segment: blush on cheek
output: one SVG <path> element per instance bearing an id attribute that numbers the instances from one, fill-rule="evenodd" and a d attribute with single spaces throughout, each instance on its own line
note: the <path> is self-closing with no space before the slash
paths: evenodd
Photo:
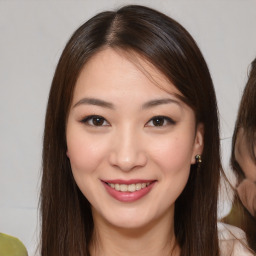
<path id="1" fill-rule="evenodd" d="M 79 154 L 82 152 L 77 152 L 77 154 L 74 152 L 72 152 L 69 157 L 72 169 L 72 171 L 81 172 L 89 172 L 93 170 L 94 169 L 95 161 L 93 157 L 91 156 L 87 156 L 87 154 Z"/>
<path id="2" fill-rule="evenodd" d="M 68 153 L 72 168 L 74 170 L 77 172 L 93 172 L 101 162 L 103 159 L 105 154 L 104 153 L 104 147 L 100 147 L 100 145 L 98 145 L 91 143 L 85 143 L 82 141 L 77 140 L 72 142 L 68 143 Z"/>
<path id="3" fill-rule="evenodd" d="M 183 147 L 181 142 L 175 144 L 173 140 L 172 142 L 166 143 L 162 143 L 154 147 L 154 151 L 152 153 L 156 161 L 167 167 L 171 167 L 172 169 L 176 169 L 182 166 L 186 165 L 190 166 L 191 158 L 191 153 L 192 153 L 189 147 L 187 147 L 187 144 L 183 143 L 184 145 Z"/>

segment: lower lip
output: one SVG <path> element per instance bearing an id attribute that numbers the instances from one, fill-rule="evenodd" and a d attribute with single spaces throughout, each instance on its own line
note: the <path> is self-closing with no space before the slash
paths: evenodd
<path id="1" fill-rule="evenodd" d="M 148 194 L 153 187 L 155 183 L 155 182 L 152 183 L 146 187 L 140 190 L 132 192 L 121 192 L 116 190 L 108 185 L 104 182 L 103 183 L 103 184 L 110 195 L 117 200 L 123 202 L 133 202 L 138 200 Z"/>

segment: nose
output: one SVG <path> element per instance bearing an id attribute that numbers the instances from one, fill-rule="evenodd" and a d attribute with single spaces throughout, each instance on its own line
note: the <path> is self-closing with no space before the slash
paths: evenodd
<path id="1" fill-rule="evenodd" d="M 145 166 L 147 162 L 148 161 L 147 156 L 145 149 L 143 145 L 144 144 L 140 136 L 134 132 L 130 130 L 126 130 L 121 133 L 116 134 L 116 135 L 112 142 L 112 149 L 109 155 L 109 161 L 111 165 L 118 168 L 123 171 L 127 172 L 137 168 Z"/>

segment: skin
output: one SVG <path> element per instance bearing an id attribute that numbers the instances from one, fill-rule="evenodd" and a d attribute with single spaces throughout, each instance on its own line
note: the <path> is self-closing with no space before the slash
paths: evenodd
<path id="1" fill-rule="evenodd" d="M 195 163 L 195 155 L 203 152 L 203 125 L 196 125 L 194 111 L 174 95 L 181 94 L 158 70 L 137 55 L 137 62 L 128 60 L 125 54 L 107 48 L 97 53 L 84 67 L 77 81 L 68 118 L 66 135 L 67 143 L 67 155 L 70 160 L 72 171 L 76 182 L 81 191 L 91 204 L 95 226 L 94 239 L 91 249 L 92 255 L 170 255 L 170 251 L 174 250 L 172 255 L 179 255 L 179 246 L 174 247 L 175 242 L 174 227 L 174 212 L 175 202 L 187 183 L 190 170 L 190 165 Z M 154 184 L 151 190 L 143 197 L 133 202 L 121 202 L 112 197 L 106 190 L 101 180 L 112 180 L 119 179 L 125 180 L 138 179 L 155 180 Z M 92 115 L 103 116 L 99 126 L 94 126 L 95 119 L 87 118 Z M 160 118 L 160 126 L 156 126 L 157 120 L 156 116 L 166 116 L 168 119 Z M 96 101 L 87 100 L 89 99 L 101 100 L 108 103 L 103 105 Z M 152 100 L 166 99 L 156 104 L 152 104 Z M 138 62 L 142 68 L 138 68 Z M 144 73 L 145 69 L 149 76 Z"/>
<path id="2" fill-rule="evenodd" d="M 235 146 L 235 157 L 237 161 L 242 169 L 245 175 L 245 179 L 243 179 L 241 183 L 238 185 L 237 189 L 239 197 L 243 204 L 247 209 L 250 213 L 251 215 L 256 217 L 256 188 L 255 184 L 256 180 L 256 165 L 251 156 L 248 147 L 246 140 L 246 137 L 244 133 L 244 129 L 240 128 L 238 131 Z M 254 147 L 254 151 L 256 152 L 256 144 Z"/>
<path id="3" fill-rule="evenodd" d="M 250 181 L 256 182 L 256 165 L 252 159 L 246 142 L 246 138 L 244 133 L 244 129 L 242 128 L 241 127 L 238 131 L 236 140 L 235 149 L 235 157 L 240 166 L 245 174 L 246 178 L 252 180 Z M 256 153 L 256 146 L 255 144 L 254 150 Z"/>

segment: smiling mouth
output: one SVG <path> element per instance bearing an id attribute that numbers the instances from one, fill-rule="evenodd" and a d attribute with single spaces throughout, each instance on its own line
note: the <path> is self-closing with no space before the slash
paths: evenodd
<path id="1" fill-rule="evenodd" d="M 127 184 L 110 183 L 105 182 L 107 183 L 106 184 L 117 191 L 124 192 L 132 192 L 139 191 L 147 187 L 154 182 L 141 183 Z"/>
<path id="2" fill-rule="evenodd" d="M 123 180 L 118 179 L 114 180 L 101 180 L 110 196 L 111 196 L 117 200 L 123 202 L 132 202 L 136 201 L 145 196 L 151 191 L 157 181 L 158 180 L 141 180 L 137 179 L 129 180 Z"/>

